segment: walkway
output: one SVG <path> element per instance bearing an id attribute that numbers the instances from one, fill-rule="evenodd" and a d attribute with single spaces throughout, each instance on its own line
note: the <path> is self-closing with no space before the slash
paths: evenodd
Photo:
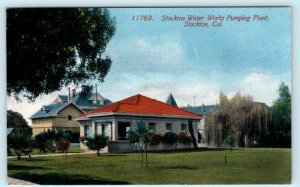
<path id="1" fill-rule="evenodd" d="M 65 153 L 53 153 L 55 154 L 51 154 L 35 155 L 31 155 L 31 157 L 40 157 L 55 156 L 65 156 Z M 87 151 L 89 152 L 75 153 L 70 153 L 66 154 L 69 156 L 70 155 L 77 155 L 92 154 L 96 154 L 96 152 L 94 151 Z M 9 159 L 16 158 L 16 156 L 8 156 L 7 158 Z M 21 156 L 22 158 L 27 157 L 29 156 Z M 101 150 L 100 153 L 102 153 Z"/>
<path id="2" fill-rule="evenodd" d="M 7 177 L 7 181 L 8 185 L 39 185 L 37 184 L 26 181 L 22 180 L 9 177 Z"/>

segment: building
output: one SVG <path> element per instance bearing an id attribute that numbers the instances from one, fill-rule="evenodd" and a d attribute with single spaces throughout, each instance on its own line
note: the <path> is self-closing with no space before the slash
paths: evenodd
<path id="1" fill-rule="evenodd" d="M 133 148 L 127 138 L 127 134 L 130 129 L 135 129 L 138 123 L 143 122 L 152 132 L 163 134 L 169 131 L 174 132 L 178 134 L 183 131 L 190 135 L 188 129 L 188 122 L 192 123 L 193 131 L 197 132 L 198 123 L 201 121 L 201 115 L 196 114 L 185 110 L 154 99 L 149 98 L 142 95 L 138 94 L 133 96 L 106 106 L 81 115 L 75 119 L 80 123 L 80 136 L 92 136 L 95 134 L 104 134 L 110 137 L 111 141 L 108 147 L 109 152 L 121 152 L 129 151 Z M 156 147 L 149 147 L 149 150 L 156 150 L 169 149 L 164 145 L 161 144 Z M 86 149 L 86 147 L 81 142 L 81 148 Z M 176 148 L 185 148 L 185 146 L 183 145 Z"/>
<path id="2" fill-rule="evenodd" d="M 60 130 L 58 129 L 71 131 L 73 133 L 77 135 L 79 139 L 79 131 L 80 131 L 78 122 L 74 120 L 75 117 L 80 115 L 85 112 L 93 110 L 104 106 L 112 102 L 104 97 L 97 93 L 93 93 L 85 95 L 81 95 L 80 93 L 76 93 L 75 89 L 72 89 L 72 91 L 68 90 L 68 95 L 58 95 L 56 99 L 51 103 L 47 105 L 43 105 L 40 110 L 33 114 L 30 118 L 32 121 L 32 126 L 33 136 L 39 133 L 49 129 Z"/>
<path id="3" fill-rule="evenodd" d="M 33 136 L 34 136 L 40 133 L 49 129 L 52 130 L 52 129 L 57 130 L 61 129 L 70 131 L 74 133 L 78 133 L 79 131 L 79 123 L 73 120 L 74 118 L 75 117 L 79 115 L 84 113 L 84 111 L 79 108 L 79 107 L 72 103 L 66 102 L 62 102 L 64 103 L 55 103 L 47 105 L 42 106 L 41 110 L 37 112 L 29 118 L 32 120 L 32 130 Z"/>

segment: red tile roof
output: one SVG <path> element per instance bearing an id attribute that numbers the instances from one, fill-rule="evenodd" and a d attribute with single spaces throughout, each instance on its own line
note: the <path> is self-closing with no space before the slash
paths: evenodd
<path id="1" fill-rule="evenodd" d="M 142 115 L 168 116 L 172 117 L 172 116 L 176 117 L 193 118 L 201 119 L 201 116 L 199 115 L 185 110 L 154 99 L 149 98 L 145 96 L 138 94 L 133 96 L 106 106 L 99 109 L 94 110 L 81 115 L 77 118 L 85 118 L 90 116 L 91 115 L 95 116 L 98 115 L 100 116 L 104 114 L 111 113 L 115 113 Z"/>

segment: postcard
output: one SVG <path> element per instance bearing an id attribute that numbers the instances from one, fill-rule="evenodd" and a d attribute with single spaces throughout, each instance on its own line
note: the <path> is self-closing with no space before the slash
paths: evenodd
<path id="1" fill-rule="evenodd" d="M 95 8 L 6 8 L 7 64 L 7 166 L 8 184 L 68 185 L 72 184 L 95 185 L 139 184 L 143 185 L 186 184 L 291 184 L 291 133 L 291 7 L 206 7 L 108 8 L 99 7 Z"/>

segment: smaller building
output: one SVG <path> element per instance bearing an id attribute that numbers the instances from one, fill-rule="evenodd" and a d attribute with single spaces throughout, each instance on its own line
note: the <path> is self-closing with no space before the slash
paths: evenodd
<path id="1" fill-rule="evenodd" d="M 64 102 L 62 103 L 55 103 L 48 105 L 46 105 L 42 106 L 41 110 L 37 112 L 29 118 L 32 120 L 32 132 L 33 136 L 34 136 L 40 133 L 49 129 L 52 130 L 60 130 L 58 129 L 67 130 L 75 133 L 79 133 L 79 123 L 76 121 L 74 121 L 74 118 L 79 115 L 84 113 L 84 111 L 74 104 L 72 103 Z"/>
<path id="2" fill-rule="evenodd" d="M 138 123 L 143 122 L 146 126 L 150 130 L 156 133 L 163 134 L 169 131 L 179 134 L 181 132 L 186 132 L 189 136 L 188 123 L 191 121 L 193 132 L 197 133 L 198 125 L 201 119 L 201 115 L 196 114 L 154 99 L 149 98 L 142 95 L 138 94 L 136 95 L 95 110 L 83 114 L 75 119 L 80 122 L 80 136 L 92 136 L 95 134 L 104 134 L 110 137 L 111 141 L 108 148 L 109 152 L 124 152 L 132 150 L 132 147 L 127 138 L 127 134 L 130 129 L 136 129 Z M 160 145 L 156 147 L 149 147 L 149 150 L 159 150 L 168 149 L 165 145 Z M 182 145 L 176 148 L 184 148 L 192 146 L 190 145 L 186 146 Z M 81 148 L 86 149 L 86 147 L 81 142 Z M 193 135 L 197 138 L 197 135 Z"/>
<path id="3" fill-rule="evenodd" d="M 89 111 L 102 107 L 108 104 L 113 103 L 108 99 L 104 98 L 103 96 L 98 93 L 91 93 L 85 95 L 75 91 L 75 89 L 70 90 L 68 87 L 68 95 L 58 95 L 56 99 L 51 104 L 43 105 L 39 111 L 38 111 L 29 118 L 32 120 L 32 124 L 33 136 L 34 136 L 46 130 L 50 129 L 59 130 L 59 129 L 64 130 L 70 131 L 73 133 L 74 139 L 77 135 L 77 139 L 79 139 L 79 133 L 80 131 L 78 122 L 73 119 L 82 113 Z"/>

